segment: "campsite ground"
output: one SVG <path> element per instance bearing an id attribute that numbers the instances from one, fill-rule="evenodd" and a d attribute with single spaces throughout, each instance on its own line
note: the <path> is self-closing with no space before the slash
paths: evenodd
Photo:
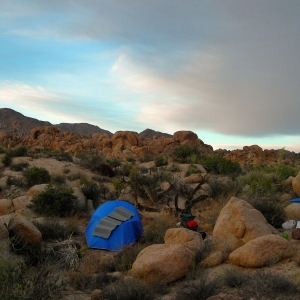
<path id="1" fill-rule="evenodd" d="M 14 164 L 27 162 L 31 166 L 43 167 L 48 170 L 51 175 L 56 175 L 65 176 L 67 184 L 73 187 L 80 187 L 80 180 L 69 180 L 67 175 L 79 173 L 90 178 L 98 177 L 98 175 L 86 168 L 72 162 L 65 162 L 57 160 L 53 158 L 38 158 L 34 159 L 30 157 L 13 157 Z M 78 234 L 72 237 L 81 245 L 81 254 L 85 261 L 89 261 L 88 257 L 106 257 L 107 261 L 110 262 L 110 256 L 116 257 L 120 253 L 116 252 L 110 252 L 105 250 L 87 249 L 85 240 L 84 231 L 89 221 L 90 216 L 82 216 L 74 215 L 73 220 L 78 226 Z M 277 264 L 265 267 L 262 269 L 289 278 L 300 287 L 300 269 L 297 262 L 290 260 L 284 260 Z M 201 214 L 200 226 L 202 224 L 209 237 L 212 235 L 212 226 L 209 225 L 213 214 L 219 212 L 223 205 L 219 203 L 212 202 L 205 205 L 209 206 Z M 90 292 L 86 292 L 83 288 L 76 288 L 72 282 L 69 283 L 64 294 L 64 299 L 69 300 L 86 299 L 90 299 Z M 220 265 L 209 269 L 209 277 L 212 278 L 217 276 L 225 270 L 234 266 L 227 261 Z M 19 176 L 20 172 L 14 172 L 7 167 L 2 170 L 0 181 L 0 186 L 6 186 L 6 180 L 8 176 Z M 0 193 L 1 198 L 12 197 L 13 191 L 5 188 Z M 289 234 L 289 238 L 292 242 L 294 246 L 300 249 L 300 240 L 292 240 L 291 231 L 284 231 Z M 188 167 L 188 163 L 179 165 L 181 171 L 177 174 L 183 176 Z M 147 218 L 154 213 L 148 213 L 144 211 L 142 213 L 144 217 L 142 221 L 150 223 L 151 217 Z M 176 223 L 179 219 L 170 215 L 169 227 L 175 227 Z M 241 271 L 250 273 L 255 270 L 252 269 L 233 267 Z M 186 278 L 172 285 L 174 289 L 183 282 L 189 280 Z M 153 162 L 139 164 L 142 166 L 149 168 L 153 166 Z M 127 272 L 118 272 L 115 276 L 122 276 L 127 274 Z M 163 299 L 171 299 L 172 290 L 170 294 L 163 297 Z M 163 218 L 167 218 L 165 212 L 163 212 Z M 225 288 L 222 295 L 226 295 L 226 290 Z M 110 183 L 105 183 L 111 186 Z"/>

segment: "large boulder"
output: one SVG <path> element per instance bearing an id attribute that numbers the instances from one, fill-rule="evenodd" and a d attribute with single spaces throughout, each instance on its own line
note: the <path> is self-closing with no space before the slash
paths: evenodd
<path id="1" fill-rule="evenodd" d="M 296 174 L 298 175 L 292 179 L 292 187 L 295 193 L 299 196 L 300 196 L 300 174 Z"/>
<path id="2" fill-rule="evenodd" d="M 300 220 L 300 204 L 296 203 L 291 203 L 291 204 L 284 208 L 286 215 L 287 219 L 290 220 L 296 220 L 294 221 Z"/>
<path id="3" fill-rule="evenodd" d="M 0 199 L 0 216 L 6 215 L 10 214 L 14 212 L 14 207 L 11 199 Z"/>
<path id="4" fill-rule="evenodd" d="M 174 140 L 178 140 L 180 144 L 185 143 L 187 141 L 194 143 L 198 138 L 197 134 L 191 131 L 178 131 L 174 133 Z"/>
<path id="5" fill-rule="evenodd" d="M 171 228 L 167 230 L 164 238 L 165 244 L 170 245 L 176 244 L 180 244 L 185 246 L 192 250 L 199 251 L 203 250 L 204 246 L 204 241 L 201 235 L 197 232 L 190 230 L 186 228 Z"/>
<path id="6" fill-rule="evenodd" d="M 232 197 L 221 211 L 214 228 L 213 233 L 213 239 L 217 249 L 229 253 L 242 246 L 248 242 L 260 236 L 275 233 L 278 231 L 270 225 L 266 220 L 264 216 L 249 203 L 236 197 Z"/>
<path id="7" fill-rule="evenodd" d="M 194 259 L 194 252 L 185 246 L 178 244 L 154 244 L 142 250 L 138 255 L 135 261 L 132 266 L 132 274 L 138 277 L 148 283 L 152 285 L 157 283 L 162 284 L 167 284 L 175 281 L 181 278 L 187 274 L 189 266 L 193 263 Z"/>
<path id="8" fill-rule="evenodd" d="M 261 236 L 249 242 L 243 246 L 230 253 L 229 259 L 233 264 L 249 268 L 253 268 L 262 267 L 267 265 L 274 264 L 286 258 L 291 258 L 293 255 L 293 250 L 289 241 L 278 235 L 274 234 L 269 234 L 267 235 Z"/>
<path id="9" fill-rule="evenodd" d="M 42 240 L 42 235 L 41 233 L 29 220 L 24 217 L 17 216 L 13 216 L 10 220 L 8 225 L 8 229 L 10 234 L 10 236 L 16 236 L 20 239 L 27 243 L 33 244 L 36 243 L 40 243 Z"/>

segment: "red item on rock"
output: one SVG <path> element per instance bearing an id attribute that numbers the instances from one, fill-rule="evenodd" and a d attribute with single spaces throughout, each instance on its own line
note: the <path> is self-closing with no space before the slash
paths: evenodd
<path id="1" fill-rule="evenodd" d="M 187 226 L 190 227 L 197 227 L 198 225 L 196 221 L 189 221 L 188 223 L 187 221 Z"/>

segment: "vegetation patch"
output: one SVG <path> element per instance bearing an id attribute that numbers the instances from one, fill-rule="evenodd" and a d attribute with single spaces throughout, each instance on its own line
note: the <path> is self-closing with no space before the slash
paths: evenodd
<path id="1" fill-rule="evenodd" d="M 77 205 L 77 197 L 72 193 L 74 193 L 73 189 L 66 186 L 62 186 L 56 187 L 57 186 L 48 185 L 45 190 L 39 193 L 33 197 L 31 203 L 28 207 L 32 209 L 37 213 L 41 215 L 48 216 L 58 216 L 62 217 L 70 215 L 72 212 L 76 211 Z"/>

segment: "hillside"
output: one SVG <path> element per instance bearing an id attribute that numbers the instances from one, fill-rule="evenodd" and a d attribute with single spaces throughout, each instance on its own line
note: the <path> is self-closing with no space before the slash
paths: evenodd
<path id="1" fill-rule="evenodd" d="M 89 135 L 96 134 L 94 133 L 106 134 L 110 137 L 114 134 L 107 130 L 101 128 L 95 125 L 90 124 L 86 123 L 66 123 L 52 124 L 47 121 L 43 121 L 28 117 L 14 110 L 7 108 L 2 108 L 0 111 L 0 131 L 7 132 L 11 133 L 18 136 L 24 137 L 29 135 L 31 130 L 36 127 L 49 126 L 55 126 L 59 127 L 62 132 L 72 132 Z M 140 133 L 140 136 L 144 138 L 153 138 L 154 136 L 165 137 L 173 137 L 170 134 L 164 133 L 150 129 L 146 129 Z"/>
<path id="2" fill-rule="evenodd" d="M 218 169 L 208 171 L 200 164 L 193 164 L 193 174 L 186 176 L 187 171 L 191 170 L 189 163 L 171 162 L 154 172 L 157 161 L 122 163 L 115 169 L 113 178 L 101 174 L 100 161 L 90 160 L 86 157 L 76 158 L 47 150 L 36 153 L 24 148 L 18 151 L 3 148 L 1 153 L 0 196 L 0 299 L 33 299 L 36 292 L 41 300 L 136 299 L 159 300 L 210 299 L 246 300 L 255 299 L 280 299 L 299 300 L 299 266 L 299 230 L 283 230 L 280 225 L 287 219 L 300 219 L 299 204 L 288 204 L 287 200 L 297 197 L 300 193 L 300 175 L 295 167 L 266 169 L 261 171 L 253 170 L 222 175 Z M 95 208 L 113 199 L 121 199 L 137 205 L 144 229 L 143 237 L 132 245 L 117 251 L 87 248 L 85 232 Z M 190 205 L 195 220 L 199 226 L 196 231 L 187 229 L 179 214 Z M 127 176 L 129 167 L 139 170 L 138 177 Z M 74 205 L 59 205 L 70 200 L 74 201 Z M 69 197 L 71 190 L 77 200 Z M 139 190 L 137 195 L 134 190 L 138 183 Z M 226 161 L 217 161 L 218 166 Z M 6 160 L 7 155 L 11 157 L 11 161 Z M 45 176 L 45 169 L 51 176 Z M 203 240 L 203 231 L 207 235 Z M 144 185 L 142 179 L 147 179 Z"/>
<path id="3" fill-rule="evenodd" d="M 0 131 L 3 131 L 15 134 L 16 135 L 24 137 L 30 134 L 31 129 L 36 127 L 45 126 L 49 126 L 53 125 L 49 122 L 45 121 L 41 121 L 33 118 L 27 117 L 20 113 L 11 109 L 7 108 L 3 108 L 1 109 L 0 110 Z"/>

